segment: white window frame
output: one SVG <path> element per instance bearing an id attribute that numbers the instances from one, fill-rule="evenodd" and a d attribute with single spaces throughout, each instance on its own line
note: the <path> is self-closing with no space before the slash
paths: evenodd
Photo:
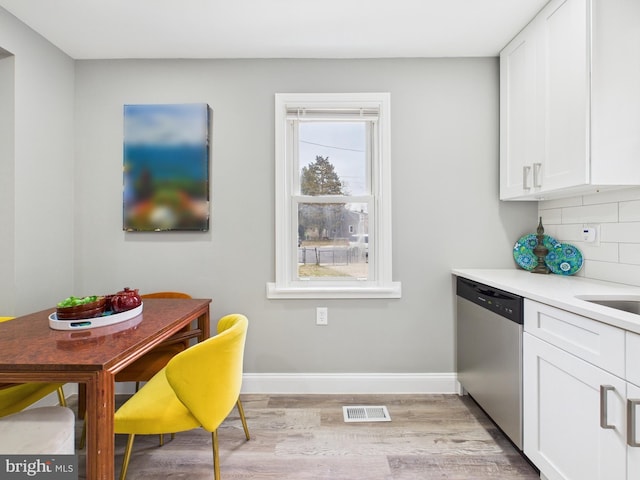
<path id="1" fill-rule="evenodd" d="M 297 93 L 297 94 L 275 94 L 275 282 L 267 282 L 267 298 L 275 299 L 372 298 L 401 298 L 401 284 L 392 280 L 391 175 L 390 120 L 390 93 Z M 296 192 L 295 187 L 299 174 L 298 167 L 288 152 L 292 134 L 288 125 L 287 112 L 290 108 L 310 109 L 378 109 L 376 145 L 372 146 L 376 152 L 372 159 L 371 172 L 371 183 L 372 209 L 369 226 L 371 234 L 369 276 L 368 280 L 307 280 L 294 278 L 294 267 L 297 263 L 297 232 L 292 210 L 292 197 Z"/>

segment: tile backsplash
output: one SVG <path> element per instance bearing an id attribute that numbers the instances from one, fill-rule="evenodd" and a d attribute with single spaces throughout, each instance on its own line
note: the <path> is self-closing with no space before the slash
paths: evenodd
<path id="1" fill-rule="evenodd" d="M 600 192 L 595 194 L 555 200 L 539 201 L 538 210 L 543 222 L 545 233 L 562 242 L 573 244 L 582 251 L 584 260 L 583 268 L 576 275 L 599 280 L 603 280 L 631 285 L 640 286 L 640 186 L 621 190 Z M 582 229 L 586 226 L 599 228 L 599 237 L 595 243 L 585 243 L 582 238 Z"/>

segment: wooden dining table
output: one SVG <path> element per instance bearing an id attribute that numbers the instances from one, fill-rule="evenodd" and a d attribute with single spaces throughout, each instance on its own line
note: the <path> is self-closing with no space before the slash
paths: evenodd
<path id="1" fill-rule="evenodd" d="M 86 419 L 87 423 L 86 454 L 86 479 L 91 480 L 114 480 L 114 444 L 115 374 L 153 348 L 195 320 L 199 329 L 198 342 L 210 337 L 210 299 L 144 299 L 142 313 L 134 318 L 108 326 L 77 330 L 56 330 L 49 327 L 49 316 L 56 308 L 51 308 L 16 318 L 10 322 L 0 323 L 0 383 L 47 382 L 76 383 L 82 384 L 86 391 Z"/>

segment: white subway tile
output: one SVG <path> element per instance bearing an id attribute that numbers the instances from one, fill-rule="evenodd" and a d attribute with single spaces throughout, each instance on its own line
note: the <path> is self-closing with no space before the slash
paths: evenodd
<path id="1" fill-rule="evenodd" d="M 583 254 L 583 258 L 585 259 L 585 263 L 592 260 L 596 261 L 613 262 L 618 262 L 619 258 L 619 243 L 602 243 L 598 246 L 594 246 L 593 244 L 582 242 L 575 242 L 574 244 Z M 627 263 L 634 263 L 632 262 L 624 262 Z"/>
<path id="2" fill-rule="evenodd" d="M 581 196 L 574 197 L 539 201 L 538 204 L 540 209 L 549 209 L 566 207 L 583 205 L 583 197 Z"/>
<path id="3" fill-rule="evenodd" d="M 601 224 L 601 241 L 606 242 L 640 243 L 640 222 L 630 222 L 628 223 L 605 223 Z"/>
<path id="4" fill-rule="evenodd" d="M 593 261 L 586 262 L 583 268 L 585 271 L 585 277 L 600 280 L 637 286 L 640 286 L 640 266 L 634 265 Z"/>
<path id="5" fill-rule="evenodd" d="M 562 223 L 593 223 L 616 222 L 618 221 L 618 203 L 607 203 L 605 204 L 596 204 L 587 206 L 573 207 L 562 208 Z"/>
<path id="6" fill-rule="evenodd" d="M 620 202 L 619 207 L 619 222 L 636 222 L 640 221 L 640 200 L 636 200 L 634 201 L 628 201 Z"/>
<path id="7" fill-rule="evenodd" d="M 544 234 L 549 236 L 559 241 L 557 233 L 558 228 L 562 227 L 559 225 L 548 225 L 550 226 L 545 225 L 544 228 Z"/>
<path id="8" fill-rule="evenodd" d="M 561 208 L 555 208 L 553 209 L 538 209 L 538 216 L 542 218 L 543 224 L 546 230 L 546 225 L 557 224 L 562 224 Z"/>
<path id="9" fill-rule="evenodd" d="M 632 187 L 624 189 L 607 191 L 589 195 L 554 201 L 538 202 L 539 214 L 547 217 L 549 224 L 558 222 L 556 209 L 561 208 L 560 224 L 551 225 L 549 234 L 560 241 L 573 244 L 581 250 L 585 259 L 583 268 L 577 274 L 589 278 L 640 286 L 640 187 Z M 581 226 L 600 224 L 600 246 L 584 243 L 580 234 Z"/>
<path id="10" fill-rule="evenodd" d="M 620 243 L 619 245 L 620 257 L 620 263 L 640 265 L 640 244 L 636 244 Z"/>
<path id="11" fill-rule="evenodd" d="M 582 240 L 581 234 L 582 228 L 582 224 L 563 224 L 557 226 L 555 230 L 556 234 L 555 239 L 561 242 L 568 243 L 576 244 L 574 243 Z"/>
<path id="12" fill-rule="evenodd" d="M 601 192 L 596 194 L 586 195 L 583 198 L 583 204 L 588 205 L 623 201 L 640 199 L 640 187 L 630 187 L 628 188 Z"/>

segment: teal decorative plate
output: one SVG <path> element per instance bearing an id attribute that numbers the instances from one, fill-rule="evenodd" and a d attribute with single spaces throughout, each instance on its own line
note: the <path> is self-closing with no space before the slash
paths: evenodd
<path id="1" fill-rule="evenodd" d="M 563 275 L 572 275 L 579 271 L 583 264 L 583 257 L 578 248 L 570 244 L 560 243 L 550 250 L 548 254 L 545 258 L 545 262 L 552 273 Z"/>
<path id="2" fill-rule="evenodd" d="M 519 266 L 524 269 L 530 271 L 534 269 L 538 264 L 537 256 L 533 253 L 533 249 L 538 245 L 537 235 L 533 234 L 527 234 L 520 238 L 514 245 L 513 254 L 514 259 Z M 556 248 L 561 243 L 547 235 L 543 235 L 543 244 L 550 252 Z"/>

